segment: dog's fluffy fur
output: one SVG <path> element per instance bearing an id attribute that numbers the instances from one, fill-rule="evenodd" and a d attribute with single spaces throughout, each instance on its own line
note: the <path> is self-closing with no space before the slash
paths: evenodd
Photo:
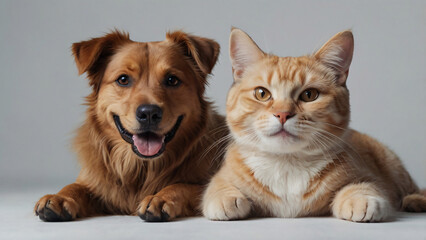
<path id="1" fill-rule="evenodd" d="M 215 112 L 204 96 L 206 80 L 216 62 L 219 52 L 219 45 L 213 40 L 190 35 L 180 31 L 168 33 L 165 40 L 160 42 L 137 42 L 130 40 L 128 34 L 115 31 L 104 36 L 73 44 L 72 51 L 80 74 L 86 73 L 93 91 L 87 98 L 87 119 L 78 130 L 74 143 L 82 168 L 76 182 L 65 187 L 57 194 L 43 196 L 35 206 L 35 212 L 43 221 L 62 221 L 103 214 L 137 214 L 146 221 L 165 221 L 181 216 L 189 216 L 197 213 L 202 186 L 217 169 L 222 158 L 219 144 L 214 143 L 227 134 L 224 119 Z M 173 139 L 166 145 L 163 154 L 150 159 L 137 155 L 132 149 L 132 145 L 123 139 L 115 124 L 113 116 L 117 115 L 125 129 L 130 133 L 141 127 L 135 117 L 137 108 L 142 104 L 156 104 L 164 111 L 158 132 L 164 135 L 173 128 L 179 116 L 184 117 Z M 116 80 L 123 74 L 128 75 L 131 82 L 125 87 L 118 85 Z M 166 85 L 164 81 L 171 74 L 179 80 L 180 84 L 175 87 Z"/>

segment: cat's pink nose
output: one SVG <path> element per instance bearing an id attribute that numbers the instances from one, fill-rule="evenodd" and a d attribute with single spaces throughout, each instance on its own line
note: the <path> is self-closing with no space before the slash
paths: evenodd
<path id="1" fill-rule="evenodd" d="M 294 113 L 288 112 L 277 112 L 273 114 L 276 118 L 278 118 L 281 124 L 283 124 L 289 119 L 295 115 Z"/>

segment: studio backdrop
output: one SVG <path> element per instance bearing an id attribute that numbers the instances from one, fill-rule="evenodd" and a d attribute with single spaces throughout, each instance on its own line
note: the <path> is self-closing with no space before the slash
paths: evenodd
<path id="1" fill-rule="evenodd" d="M 337 32 L 351 28 L 355 37 L 355 51 L 347 83 L 351 96 L 351 127 L 377 138 L 396 152 L 421 188 L 426 186 L 426 1 L 343 1 L 339 0 L 323 1 L 310 0 L 302 1 L 201 1 L 197 0 L 187 1 L 92 1 L 80 0 L 66 1 L 0 0 L 0 9 L 0 187 L 5 190 L 18 187 L 53 186 L 58 189 L 66 184 L 74 181 L 80 168 L 71 147 L 72 132 L 85 120 L 84 98 L 90 91 L 85 75 L 79 77 L 70 49 L 72 43 L 99 36 L 114 29 L 126 30 L 135 41 L 150 41 L 163 40 L 167 31 L 180 29 L 198 35 L 215 39 L 221 46 L 221 54 L 210 78 L 207 94 L 221 112 L 225 114 L 225 100 L 232 78 L 228 47 L 228 40 L 231 26 L 239 27 L 252 36 L 262 49 L 280 56 L 297 56 L 311 53 Z"/>

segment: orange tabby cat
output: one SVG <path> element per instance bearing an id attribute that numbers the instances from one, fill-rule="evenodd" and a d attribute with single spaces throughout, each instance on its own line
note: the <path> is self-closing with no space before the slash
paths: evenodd
<path id="1" fill-rule="evenodd" d="M 426 196 L 420 192 L 396 155 L 386 147 L 371 137 L 348 128 L 350 112 L 349 93 L 346 84 L 354 47 L 353 34 L 349 31 L 338 33 L 313 55 L 298 57 L 279 57 L 264 53 L 244 31 L 233 28 L 230 38 L 230 55 L 233 69 L 234 83 L 228 94 L 227 103 L 227 122 L 232 133 L 233 142 L 228 148 L 225 162 L 220 171 L 214 176 L 205 193 L 203 200 L 203 212 L 206 217 L 213 220 L 225 220 L 246 218 L 252 216 L 299 217 L 331 214 L 338 218 L 359 222 L 372 222 L 389 220 L 395 210 L 402 210 L 420 212 L 426 210 Z"/>

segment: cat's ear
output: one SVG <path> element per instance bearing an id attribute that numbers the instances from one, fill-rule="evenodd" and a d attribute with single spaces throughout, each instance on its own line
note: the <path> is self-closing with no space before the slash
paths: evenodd
<path id="1" fill-rule="evenodd" d="M 349 71 L 349 69 L 352 59 L 354 47 L 354 40 L 353 35 L 351 31 L 347 30 L 339 33 L 334 36 L 323 45 L 314 55 L 315 58 L 324 64 L 338 72 L 337 73 L 338 78 L 337 82 L 342 85 L 345 84 Z"/>
<path id="2" fill-rule="evenodd" d="M 230 39 L 230 56 L 234 78 L 234 80 L 240 79 L 243 75 L 246 69 L 256 62 L 263 58 L 265 54 L 257 45 L 251 38 L 248 34 L 241 30 L 233 27 L 231 30 Z"/>

